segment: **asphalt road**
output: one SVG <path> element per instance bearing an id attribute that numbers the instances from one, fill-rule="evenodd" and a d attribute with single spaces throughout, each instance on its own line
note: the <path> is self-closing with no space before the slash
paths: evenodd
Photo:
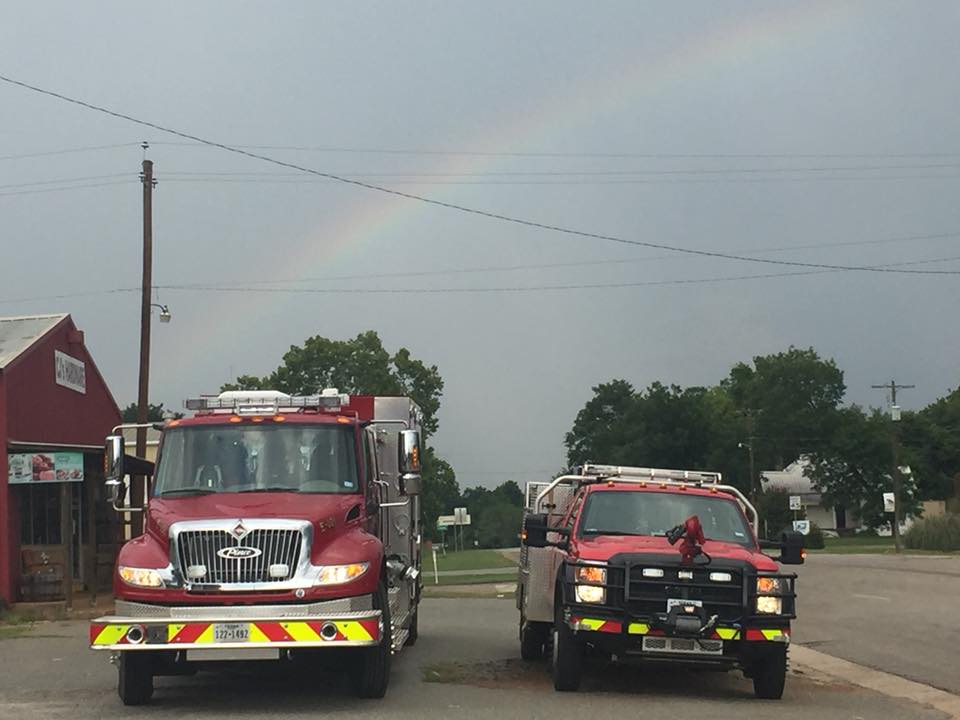
<path id="1" fill-rule="evenodd" d="M 793 672 L 784 699 L 778 702 L 754 700 L 751 685 L 736 673 L 724 674 L 593 666 L 579 694 L 554 693 L 545 665 L 519 662 L 515 631 L 516 611 L 511 600 L 429 599 L 422 606 L 420 642 L 395 658 L 388 698 L 381 701 L 361 701 L 352 697 L 342 676 L 328 672 L 293 676 L 286 667 L 274 665 L 199 674 L 191 678 L 160 678 L 151 708 L 124 708 L 115 693 L 116 672 L 104 656 L 86 650 L 86 624 L 79 622 L 37 625 L 27 636 L 0 640 L 0 718 L 52 718 L 76 720 L 119 717 L 290 718 L 330 715 L 340 718 L 489 718 L 498 720 L 542 718 L 553 720 L 644 716 L 652 718 L 693 717 L 744 720 L 862 718 L 943 718 L 942 713 L 837 682 L 817 680 Z"/>
<path id="2" fill-rule="evenodd" d="M 960 695 L 960 556 L 830 555 L 810 554 L 806 564 L 798 569 L 798 619 L 794 626 L 794 640 L 822 652 L 945 690 Z"/>

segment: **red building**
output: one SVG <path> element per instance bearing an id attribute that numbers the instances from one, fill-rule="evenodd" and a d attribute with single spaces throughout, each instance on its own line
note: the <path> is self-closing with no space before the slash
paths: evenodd
<path id="1" fill-rule="evenodd" d="M 110 564 L 109 552 L 113 539 L 103 488 L 102 449 L 105 436 L 121 421 L 119 408 L 85 346 L 83 334 L 67 314 L 26 317 L 0 318 L 0 475 L 0 605 L 21 601 L 59 598 L 75 587 L 96 589 L 99 566 Z"/>

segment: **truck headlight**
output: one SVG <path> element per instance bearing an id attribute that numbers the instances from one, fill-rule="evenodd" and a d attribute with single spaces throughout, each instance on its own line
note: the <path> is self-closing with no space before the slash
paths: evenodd
<path id="1" fill-rule="evenodd" d="M 774 593 L 781 594 L 783 585 L 781 578 L 761 577 L 757 577 L 757 586 L 756 611 L 759 614 L 782 614 L 782 598 L 778 596 L 770 596 L 769 593 Z"/>
<path id="2" fill-rule="evenodd" d="M 582 585 L 578 583 L 596 583 L 605 584 L 607 576 L 606 568 L 594 566 L 578 566 L 575 571 L 575 577 L 577 584 L 575 586 L 575 595 L 577 602 L 588 603 L 601 603 L 605 602 L 605 588 L 588 585 Z"/>
<path id="3" fill-rule="evenodd" d="M 369 567 L 369 563 L 364 562 L 362 563 L 354 563 L 342 565 L 331 565 L 321 567 L 316 583 L 319 585 L 331 585 L 347 583 L 359 577 L 365 573 Z"/>
<path id="4" fill-rule="evenodd" d="M 159 588 L 164 587 L 164 583 L 159 572 L 154 569 L 148 569 L 123 566 L 119 566 L 118 573 L 122 581 L 133 586 L 155 588 Z"/>

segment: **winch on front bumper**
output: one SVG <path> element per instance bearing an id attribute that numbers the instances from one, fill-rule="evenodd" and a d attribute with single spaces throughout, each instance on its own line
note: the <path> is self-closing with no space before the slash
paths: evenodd
<path id="1" fill-rule="evenodd" d="M 383 633 L 381 610 L 374 609 L 370 595 L 338 600 L 296 605 L 242 606 L 163 606 L 117 601 L 115 614 L 90 621 L 90 649 L 116 651 L 186 650 L 349 647 L 376 646 Z"/>
<path id="2" fill-rule="evenodd" d="M 768 643 L 790 643 L 790 620 L 795 617 L 795 574 L 759 573 L 749 564 L 716 559 L 709 565 L 683 565 L 648 556 L 619 556 L 611 559 L 609 563 L 567 563 L 561 570 L 562 583 L 558 591 L 561 619 L 580 639 L 611 653 L 669 660 L 726 664 L 740 663 Z"/>

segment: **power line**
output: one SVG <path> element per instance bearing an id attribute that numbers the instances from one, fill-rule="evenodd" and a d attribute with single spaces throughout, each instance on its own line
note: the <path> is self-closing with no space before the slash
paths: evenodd
<path id="1" fill-rule="evenodd" d="M 914 158 L 949 158 L 960 157 L 960 153 L 940 152 L 914 153 L 878 153 L 874 152 L 858 153 L 652 153 L 630 152 L 520 152 L 441 149 L 413 149 L 288 145 L 255 145 L 231 144 L 235 148 L 250 150 L 270 150 L 325 153 L 403 155 L 460 156 L 535 158 L 629 158 L 652 159 L 846 159 L 869 158 L 909 159 Z M 186 147 L 207 144 L 202 142 L 151 141 L 151 144 Z"/>
<path id="2" fill-rule="evenodd" d="M 759 258 L 630 239 L 614 235 L 578 230 L 562 226 L 515 217 L 445 201 L 320 171 L 220 143 L 144 120 L 81 100 L 1 75 L 0 80 L 16 86 L 120 119 L 239 155 L 338 181 L 345 184 L 446 209 L 517 225 L 578 237 L 670 251 L 690 255 L 755 263 L 816 269 L 927 275 L 960 275 L 960 270 L 926 270 L 839 265 Z"/>
<path id="3" fill-rule="evenodd" d="M 112 179 L 124 177 L 136 177 L 130 173 L 115 173 L 113 174 L 68 178 L 64 178 L 48 180 L 4 185 L 0 185 L 0 189 L 22 188 L 58 184 L 64 184 L 107 179 Z"/>
<path id="4" fill-rule="evenodd" d="M 664 280 L 545 285 L 461 288 L 457 287 L 437 288 L 301 288 L 200 285 L 152 285 L 153 289 L 175 292 L 190 292 L 272 294 L 344 294 L 351 295 L 418 294 L 523 293 L 545 291 L 560 291 L 682 285 L 698 285 L 834 273 L 843 271 L 828 269 L 810 270 L 703 278 L 669 279 Z M 9 304 L 130 292 L 140 292 L 140 287 L 127 287 L 47 296 L 1 299 L 0 304 Z M 916 261 L 893 263 L 882 267 L 917 265 L 960 260 L 960 255 Z"/>
<path id="5" fill-rule="evenodd" d="M 0 161 L 25 159 L 52 156 L 75 153 L 121 148 L 141 145 L 138 141 L 129 143 L 120 143 L 104 145 L 79 147 L 58 150 L 38 152 L 23 154 L 0 156 Z"/>
<path id="6" fill-rule="evenodd" d="M 13 191 L 0 193 L 0 197 L 14 196 L 66 191 L 90 188 L 97 188 L 131 183 L 137 181 L 133 180 L 119 180 L 115 181 L 76 185 L 60 187 Z"/>
<path id="7" fill-rule="evenodd" d="M 935 175 L 854 176 L 746 177 L 717 178 L 713 177 L 604 180 L 600 179 L 516 180 L 482 180 L 391 179 L 385 177 L 380 184 L 385 187 L 391 187 L 407 185 L 428 186 L 594 186 L 679 185 L 721 184 L 725 185 L 746 184 L 848 182 L 883 181 L 956 180 L 960 175 L 955 174 L 939 174 Z M 336 180 L 325 178 L 259 178 L 182 177 L 170 178 L 165 178 L 167 182 L 182 183 L 255 184 L 293 184 L 297 185 L 314 184 L 335 184 Z M 342 175 L 348 178 L 361 177 L 356 175 Z"/>
<path id="8" fill-rule="evenodd" d="M 476 171 L 452 172 L 426 172 L 380 171 L 338 172 L 338 176 L 352 178 L 427 177 L 451 178 L 458 177 L 547 177 L 556 176 L 619 177 L 641 175 L 705 175 L 814 172 L 869 172 L 881 170 L 909 170 L 960 169 L 960 163 L 936 163 L 936 164 L 798 167 L 695 168 L 608 170 Z M 170 176 L 250 176 L 297 177 L 303 173 L 175 171 L 166 174 Z"/>
<path id="9" fill-rule="evenodd" d="M 486 266 L 470 268 L 456 268 L 441 270 L 432 270 L 311 277 L 284 279 L 268 279 L 234 280 L 217 283 L 185 283 L 167 286 L 167 289 L 185 289 L 196 285 L 211 286 L 250 285 L 271 285 L 287 283 L 322 282 L 350 280 L 362 280 L 407 277 L 420 277 L 493 272 L 507 272 L 527 270 L 555 269 L 594 266 L 632 264 L 660 260 L 674 259 L 677 255 L 658 255 L 638 258 L 532 264 L 523 264 L 508 266 Z M 751 250 L 751 252 L 763 254 L 797 250 L 880 244 L 897 242 L 931 240 L 953 238 L 960 236 L 960 232 L 893 237 L 877 239 L 831 243 L 818 243 Z M 931 261 L 917 261 L 922 263 L 943 261 L 939 259 Z"/>

